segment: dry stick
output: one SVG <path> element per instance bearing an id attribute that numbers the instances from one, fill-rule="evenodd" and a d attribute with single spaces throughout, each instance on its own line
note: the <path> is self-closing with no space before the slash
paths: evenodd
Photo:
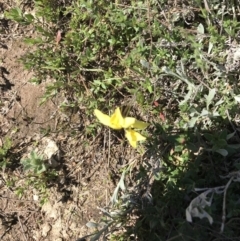
<path id="1" fill-rule="evenodd" d="M 110 128 L 108 132 L 109 136 L 108 151 L 108 169 L 109 171 L 110 159 L 110 149 L 111 137 L 111 133 Z M 106 188 L 106 206 L 108 202 L 107 199 L 108 195 L 108 191 Z M 105 141 L 104 144 L 105 146 Z"/>
<path id="2" fill-rule="evenodd" d="M 68 218 L 66 224 L 67 222 L 68 227 L 69 226 L 69 222 L 73 213 L 74 212 L 76 208 L 74 207 L 72 208 L 71 209 L 70 214 Z"/>
<path id="3" fill-rule="evenodd" d="M 204 4 L 205 8 L 210 15 L 211 13 L 211 12 L 208 5 L 207 0 L 204 0 Z"/>
<path id="4" fill-rule="evenodd" d="M 2 240 L 3 237 L 10 231 L 11 227 L 9 227 L 4 231 L 6 232 L 2 232 L 4 233 L 0 236 L 0 240 Z"/>
<path id="5" fill-rule="evenodd" d="M 151 22 L 150 9 L 150 3 L 151 2 L 147 1 L 147 6 L 148 4 L 147 9 L 147 18 L 149 29 L 151 29 L 150 26 L 151 26 Z M 151 46 L 149 56 L 149 58 L 152 54 L 152 50 L 153 40 L 152 33 L 150 30 L 150 34 Z"/>
<path id="6" fill-rule="evenodd" d="M 111 131 L 109 128 L 108 135 L 109 135 L 108 142 L 108 168 L 109 170 L 110 158 L 110 150 L 111 136 Z M 105 148 L 105 140 L 104 142 L 104 150 Z"/>
<path id="7" fill-rule="evenodd" d="M 179 234 L 175 236 L 170 238 L 171 239 L 167 239 L 167 241 L 173 241 L 174 240 L 182 237 L 183 236 Z"/>
<path id="8" fill-rule="evenodd" d="M 222 15 L 220 27 L 220 36 L 222 34 L 223 28 L 223 20 L 224 16 L 225 4 L 225 0 L 224 0 L 222 6 Z"/>
<path id="9" fill-rule="evenodd" d="M 23 214 L 23 212 L 27 213 L 25 212 L 30 213 L 35 213 L 40 211 L 38 210 L 9 210 L 11 211 L 6 211 L 3 213 L 7 214 L 18 213 L 22 212 Z"/>
<path id="10" fill-rule="evenodd" d="M 105 203 L 106 207 L 108 204 L 108 190 L 106 189 Z"/>
<path id="11" fill-rule="evenodd" d="M 110 132 L 111 132 L 109 129 L 109 141 L 108 145 L 109 143 L 108 152 L 108 167 L 109 169 L 110 159 L 110 145 L 111 141 Z"/>
<path id="12" fill-rule="evenodd" d="M 230 180 L 228 182 L 224 189 L 224 192 L 223 205 L 222 221 L 220 233 L 223 233 L 225 223 L 226 217 L 226 198 L 227 190 L 232 181 L 234 177 L 233 175 Z"/>
<path id="13" fill-rule="evenodd" d="M 25 240 L 26 241 L 27 241 L 27 238 L 26 238 L 24 230 L 22 225 L 21 220 L 19 217 L 19 215 L 17 215 L 18 220 L 22 231 L 23 236 Z"/>

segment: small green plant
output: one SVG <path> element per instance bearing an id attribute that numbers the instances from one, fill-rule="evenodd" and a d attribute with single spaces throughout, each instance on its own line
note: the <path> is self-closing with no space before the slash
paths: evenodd
<path id="1" fill-rule="evenodd" d="M 0 149 L 0 165 L 3 170 L 5 170 L 5 169 L 7 165 L 10 161 L 9 155 L 9 151 L 12 146 L 12 142 L 11 142 L 10 138 L 5 138 L 3 141 L 3 145 Z"/>
<path id="2" fill-rule="evenodd" d="M 5 12 L 5 16 L 9 19 L 13 20 L 19 23 L 24 25 L 28 25 L 32 23 L 34 19 L 34 16 L 31 14 L 24 14 L 20 8 L 16 7 L 17 8 L 13 8 L 9 10 L 11 11 Z"/>
<path id="3" fill-rule="evenodd" d="M 47 169 L 45 162 L 45 161 L 42 156 L 40 156 L 34 151 L 33 150 L 30 154 L 30 157 L 22 160 L 21 159 L 21 163 L 23 166 L 24 171 L 29 171 L 33 172 L 33 173 L 38 175 L 44 173 Z"/>
<path id="4" fill-rule="evenodd" d="M 54 170 L 48 170 L 47 166 L 46 161 L 42 156 L 38 154 L 34 151 L 32 151 L 29 157 L 21 160 L 21 164 L 23 165 L 23 169 L 27 174 L 24 186 L 24 188 L 20 187 L 19 186 L 16 190 L 16 194 L 20 197 L 24 194 L 25 190 L 30 189 L 28 188 L 33 188 L 38 191 L 38 195 L 40 198 L 40 204 L 44 204 L 48 199 L 49 192 L 48 187 L 48 183 L 56 177 L 56 171 Z"/>

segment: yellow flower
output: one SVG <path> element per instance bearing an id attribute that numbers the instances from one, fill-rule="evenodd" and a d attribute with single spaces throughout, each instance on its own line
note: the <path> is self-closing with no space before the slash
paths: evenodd
<path id="1" fill-rule="evenodd" d="M 137 143 L 138 141 L 142 141 L 146 140 L 146 137 L 143 136 L 137 132 L 131 129 L 126 129 L 125 132 L 125 136 L 128 140 L 130 144 L 133 148 L 136 148 L 137 147 Z"/>
<path id="2" fill-rule="evenodd" d="M 146 138 L 134 130 L 133 129 L 133 128 L 142 130 L 146 128 L 149 124 L 145 123 L 146 122 L 139 121 L 132 117 L 126 117 L 124 118 L 121 113 L 120 108 L 116 108 L 116 109 L 113 114 L 114 115 L 109 116 L 103 113 L 99 110 L 95 108 L 94 113 L 95 115 L 102 124 L 116 130 L 124 128 L 125 130 L 125 135 L 129 142 L 132 147 L 136 148 L 137 146 L 137 142 L 146 140 Z"/>
<path id="3" fill-rule="evenodd" d="M 134 125 L 135 121 L 136 121 L 135 118 L 129 117 L 123 118 L 121 112 L 119 108 L 117 108 L 114 113 L 113 115 L 109 116 L 103 113 L 97 109 L 94 110 L 94 113 L 98 119 L 102 124 L 111 127 L 109 128 L 118 129 L 127 128 Z"/>

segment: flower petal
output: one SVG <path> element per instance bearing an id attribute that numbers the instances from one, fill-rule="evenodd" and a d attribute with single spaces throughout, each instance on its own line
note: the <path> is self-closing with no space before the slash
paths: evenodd
<path id="1" fill-rule="evenodd" d="M 95 115 L 102 124 L 109 126 L 110 124 L 110 117 L 107 115 L 101 112 L 100 110 L 96 109 L 95 108 L 94 113 Z"/>
<path id="2" fill-rule="evenodd" d="M 132 147 L 135 148 L 137 147 L 137 143 L 138 141 L 142 141 L 146 140 L 146 137 L 143 136 L 139 133 L 135 131 L 130 129 L 130 130 L 128 129 L 126 130 L 125 131 L 125 135 L 129 142 Z"/>
<path id="3" fill-rule="evenodd" d="M 100 110 L 96 109 L 95 108 L 94 113 L 95 115 L 102 124 L 112 128 L 115 129 L 121 129 L 122 127 L 118 125 L 116 125 L 116 123 L 111 121 L 111 117 L 101 112 Z"/>
<path id="4" fill-rule="evenodd" d="M 124 119 L 123 128 L 128 128 L 132 126 L 133 126 L 136 121 L 136 119 L 132 117 L 125 117 Z"/>
<path id="5" fill-rule="evenodd" d="M 149 125 L 150 124 L 141 121 L 135 120 L 135 123 L 131 126 L 134 128 L 142 130 L 148 127 Z"/>
<path id="6" fill-rule="evenodd" d="M 121 113 L 119 106 L 118 109 L 117 107 L 114 113 L 110 118 L 110 121 L 111 125 L 115 126 L 116 128 L 113 129 L 119 129 L 123 128 L 124 120 Z"/>

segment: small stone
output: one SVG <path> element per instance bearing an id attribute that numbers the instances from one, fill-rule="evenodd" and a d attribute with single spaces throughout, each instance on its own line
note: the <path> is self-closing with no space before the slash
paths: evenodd
<path id="1" fill-rule="evenodd" d="M 39 196 L 37 195 L 33 195 L 33 199 L 34 201 L 38 201 L 39 200 Z"/>
<path id="2" fill-rule="evenodd" d="M 42 236 L 45 237 L 46 237 L 51 229 L 51 226 L 47 223 L 43 225 L 42 230 Z"/>

